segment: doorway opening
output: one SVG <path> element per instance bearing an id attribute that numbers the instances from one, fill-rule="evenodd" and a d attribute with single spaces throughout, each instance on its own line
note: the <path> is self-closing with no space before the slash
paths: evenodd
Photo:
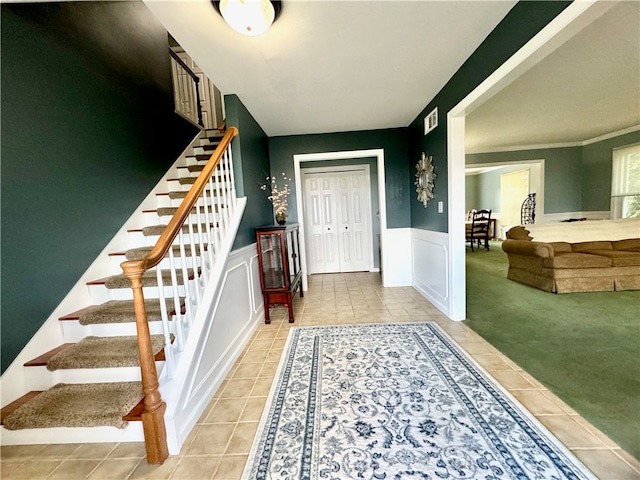
<path id="1" fill-rule="evenodd" d="M 447 148 L 449 185 L 465 186 L 465 117 L 472 112 L 571 38 L 582 29 L 601 16 L 611 6 L 610 2 L 587 1 L 583 2 L 573 2 L 526 44 L 447 113 Z M 454 189 L 449 188 L 448 201 L 448 224 L 449 228 L 448 247 L 451 254 L 448 261 L 450 295 L 449 317 L 454 320 L 464 320 L 466 316 L 465 231 L 465 197 L 461 195 L 454 195 Z"/>
<path id="2" fill-rule="evenodd" d="M 374 157 L 377 169 L 377 189 L 378 197 L 380 234 L 379 238 L 380 250 L 380 261 L 384 266 L 386 254 L 385 250 L 387 231 L 386 208 L 386 199 L 384 149 L 370 149 L 349 151 L 327 152 L 308 154 L 294 154 L 294 169 L 295 185 L 302 185 L 301 165 L 306 162 L 331 161 L 361 159 Z M 300 226 L 300 252 L 302 268 L 302 282 L 303 290 L 307 290 L 308 286 L 307 252 L 305 222 L 305 212 L 303 204 L 303 193 L 296 194 L 296 204 L 298 215 L 298 222 Z M 385 287 L 385 271 L 382 270 L 382 283 Z"/>

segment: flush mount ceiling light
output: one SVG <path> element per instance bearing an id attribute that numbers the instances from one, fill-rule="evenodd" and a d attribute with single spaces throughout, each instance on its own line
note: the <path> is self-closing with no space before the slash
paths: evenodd
<path id="1" fill-rule="evenodd" d="M 281 9 L 281 1 L 257 0 L 221 0 L 212 2 L 216 9 L 230 26 L 238 33 L 248 36 L 257 36 L 267 31 L 279 14 Z"/>

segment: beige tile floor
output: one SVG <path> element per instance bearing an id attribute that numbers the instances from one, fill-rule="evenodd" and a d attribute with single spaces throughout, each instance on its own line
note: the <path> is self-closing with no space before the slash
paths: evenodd
<path id="1" fill-rule="evenodd" d="M 295 300 L 295 324 L 288 324 L 286 308 L 276 307 L 272 312 L 272 324 L 260 326 L 185 443 L 179 455 L 169 457 L 162 466 L 149 466 L 144 458 L 144 445 L 140 443 L 7 446 L 1 447 L 1 476 L 2 480 L 25 479 L 119 479 L 232 480 L 240 478 L 249 453 L 289 330 L 293 326 L 386 322 L 435 321 L 573 452 L 599 478 L 605 480 L 640 479 L 640 463 L 592 426 L 519 367 L 502 355 L 464 324 L 450 321 L 412 288 L 381 288 L 379 274 L 358 273 L 310 276 L 310 287 L 304 298 Z"/>

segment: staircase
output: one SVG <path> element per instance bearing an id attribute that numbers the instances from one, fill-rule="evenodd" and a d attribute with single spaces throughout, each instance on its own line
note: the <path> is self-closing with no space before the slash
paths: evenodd
<path id="1" fill-rule="evenodd" d="M 2 408 L 2 445 L 23 444 L 146 441 L 149 463 L 162 463 L 168 454 L 164 416 L 166 407 L 173 417 L 179 417 L 178 400 L 184 396 L 181 390 L 189 383 L 191 362 L 199 355 L 211 328 L 211 304 L 221 290 L 220 281 L 247 199 L 236 199 L 230 143 L 238 131 L 232 127 L 224 137 L 217 131 L 205 130 L 170 170 L 141 208 L 127 223 L 56 311 L 75 305 L 75 310 L 48 320 L 24 351 L 40 351 L 20 368 L 12 365 L 2 378 L 3 405 L 9 395 L 12 401 Z M 170 450 L 179 450 L 186 426 L 169 425 Z M 182 408 L 190 408 L 183 400 Z M 159 247 L 165 241 L 165 251 Z"/>

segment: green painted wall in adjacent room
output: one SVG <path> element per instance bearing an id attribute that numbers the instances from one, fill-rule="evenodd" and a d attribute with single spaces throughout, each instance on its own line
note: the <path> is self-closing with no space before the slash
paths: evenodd
<path id="1" fill-rule="evenodd" d="M 142 2 L 58 2 L 58 3 L 1 4 L 2 158 L 2 287 L 2 367 L 4 371 L 197 133 L 197 129 L 174 113 L 166 31 Z"/>
<path id="2" fill-rule="evenodd" d="M 565 148 L 526 150 L 521 151 L 472 154 L 466 154 L 466 161 L 467 165 L 529 160 L 545 160 L 544 203 L 544 214 L 582 211 L 582 154 L 581 147 L 567 147 Z"/>
<path id="3" fill-rule="evenodd" d="M 232 150 L 237 197 L 247 197 L 247 204 L 233 247 L 237 249 L 255 243 L 256 239 L 254 227 L 272 223 L 273 219 L 272 206 L 261 187 L 270 171 L 269 162 L 268 137 L 236 95 L 225 95 L 225 109 L 227 125 L 237 127 L 240 133 L 232 145 Z"/>
<path id="4" fill-rule="evenodd" d="M 544 212 L 548 214 L 568 212 L 602 212 L 610 210 L 612 152 L 616 148 L 640 142 L 640 130 L 583 146 L 486 153 L 466 155 L 466 165 L 497 163 L 528 160 L 545 160 L 545 197 Z M 483 188 L 492 189 L 483 183 Z"/>
<path id="5" fill-rule="evenodd" d="M 612 170 L 612 151 L 616 148 L 633 144 L 640 142 L 640 131 L 630 133 L 587 145 L 582 148 L 582 185 L 583 211 L 610 211 L 611 180 Z"/>
<path id="6" fill-rule="evenodd" d="M 478 191 L 478 183 L 479 175 L 466 175 L 465 182 L 465 209 L 467 212 L 473 209 L 478 209 L 479 202 Z"/>
<path id="7" fill-rule="evenodd" d="M 458 188 L 463 193 L 462 186 L 452 185 L 448 186 L 447 159 L 447 135 L 446 114 L 529 40 L 571 3 L 567 1 L 522 1 L 517 3 L 485 40 L 465 62 L 443 88 L 427 105 L 411 124 L 409 129 L 410 147 L 410 168 L 414 169 L 422 151 L 433 156 L 435 171 L 438 176 L 435 182 L 434 197 L 425 210 L 421 203 L 413 200 L 410 205 L 411 226 L 420 229 L 447 232 L 448 188 L 453 188 L 456 194 Z M 424 117 L 437 107 L 439 117 L 438 126 L 427 135 L 424 135 Z M 437 201 L 444 201 L 444 212 L 439 215 L 437 208 Z"/>
<path id="8" fill-rule="evenodd" d="M 406 128 L 310 135 L 271 137 L 269 141 L 269 153 L 272 175 L 279 175 L 283 172 L 290 178 L 294 177 L 293 155 L 298 154 L 375 149 L 384 149 L 385 161 L 386 211 L 388 228 L 404 228 L 410 226 L 410 215 L 407 207 L 411 190 L 411 180 L 407 158 L 407 147 L 408 143 L 407 132 Z M 298 218 L 296 203 L 297 186 L 293 185 L 289 203 L 289 221 L 295 222 Z"/>

